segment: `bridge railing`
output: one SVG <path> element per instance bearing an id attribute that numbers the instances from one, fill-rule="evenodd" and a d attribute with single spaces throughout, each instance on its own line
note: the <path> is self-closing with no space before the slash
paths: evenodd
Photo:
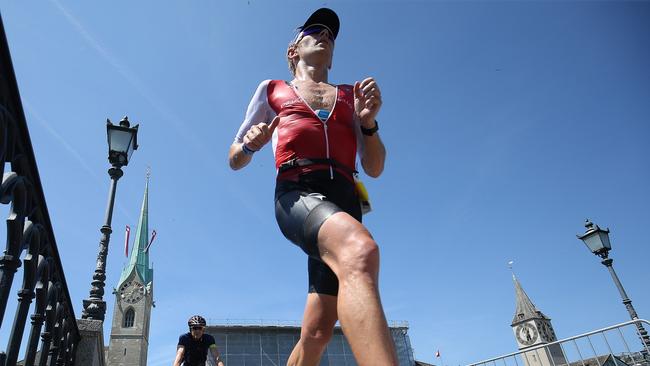
<path id="1" fill-rule="evenodd" d="M 642 319 L 636 319 L 550 343 L 529 347 L 516 352 L 469 364 L 468 366 L 616 366 L 650 366 L 650 349 L 639 332 L 639 326 L 650 326 L 649 321 Z"/>
<path id="2" fill-rule="evenodd" d="M 9 340 L 5 350 L 0 344 L 0 366 L 11 366 L 16 365 L 21 347 L 25 348 L 23 365 L 73 365 L 76 346 L 80 339 L 75 316 L 44 195 L 17 85 L 2 21 L 0 16 L 0 174 L 2 178 L 0 189 L 0 204 L 9 205 L 9 213 L 6 222 L 6 240 L 4 253 L 0 256 L 0 329 L 8 330 Z M 5 314 L 8 302 L 18 295 L 15 315 Z M 25 335 L 27 328 L 30 334 Z"/>

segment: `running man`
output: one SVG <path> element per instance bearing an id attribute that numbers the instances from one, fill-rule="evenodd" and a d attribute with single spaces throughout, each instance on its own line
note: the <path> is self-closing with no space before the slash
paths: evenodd
<path id="1" fill-rule="evenodd" d="M 387 325 L 378 290 L 379 249 L 371 234 L 361 223 L 362 214 L 354 178 L 357 153 L 367 176 L 378 177 L 383 171 L 386 151 L 378 133 L 378 126 L 375 118 L 382 104 L 380 89 L 372 77 L 351 85 L 337 85 L 328 83 L 328 72 L 332 64 L 335 41 L 339 32 L 339 18 L 332 9 L 320 8 L 309 17 L 287 49 L 287 61 L 294 77 L 292 81 L 266 80 L 259 85 L 249 105 L 243 122 L 229 151 L 229 165 L 235 171 L 247 165 L 258 151 L 271 140 L 278 173 L 275 194 L 275 211 L 278 224 L 283 234 L 308 255 L 309 287 L 300 337 L 288 360 L 288 365 L 317 365 L 326 346 L 332 336 L 335 324 L 338 319 L 360 366 L 398 365 L 393 342 Z"/>

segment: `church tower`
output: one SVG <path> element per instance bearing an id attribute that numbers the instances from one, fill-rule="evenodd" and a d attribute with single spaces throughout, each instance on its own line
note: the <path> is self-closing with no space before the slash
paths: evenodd
<path id="1" fill-rule="evenodd" d="M 148 199 L 149 174 L 147 174 L 144 196 L 134 243 L 131 251 L 128 265 L 124 268 L 117 286 L 114 291 L 115 301 L 109 347 L 106 360 L 108 366 L 146 366 L 149 340 L 149 330 L 151 310 L 154 305 L 153 298 L 153 269 L 149 267 L 149 262 Z"/>
<path id="2" fill-rule="evenodd" d="M 551 319 L 538 310 L 532 302 L 513 273 L 512 277 L 514 282 L 516 298 L 516 311 L 511 326 L 513 329 L 519 350 L 523 350 L 536 346 L 553 342 L 557 340 L 555 333 L 551 324 Z M 551 366 L 567 363 L 564 357 L 560 346 L 558 344 L 542 348 L 521 354 L 526 366 Z"/>

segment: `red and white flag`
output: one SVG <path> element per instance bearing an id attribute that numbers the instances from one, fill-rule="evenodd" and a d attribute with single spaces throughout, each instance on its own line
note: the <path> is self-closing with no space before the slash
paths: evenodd
<path id="1" fill-rule="evenodd" d="M 125 239 L 125 255 L 128 259 L 128 249 L 130 233 L 130 228 L 127 224 L 126 226 Z"/>
<path id="2" fill-rule="evenodd" d="M 149 243 L 145 249 L 144 251 L 147 252 L 152 244 L 157 234 L 156 230 L 152 230 L 152 235 Z"/>
<path id="3" fill-rule="evenodd" d="M 440 357 L 440 351 L 438 350 L 435 355 L 435 357 Z"/>

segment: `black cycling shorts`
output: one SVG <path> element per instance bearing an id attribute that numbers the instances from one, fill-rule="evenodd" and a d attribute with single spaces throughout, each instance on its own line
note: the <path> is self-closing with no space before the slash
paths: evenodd
<path id="1" fill-rule="evenodd" d="M 338 280 L 330 268 L 321 259 L 317 244 L 318 233 L 322 224 L 333 214 L 339 212 L 346 212 L 361 222 L 362 212 L 355 189 L 354 183 L 334 170 L 334 179 L 331 178 L 329 169 L 305 174 L 300 176 L 298 181 L 278 180 L 276 185 L 275 198 L 275 207 L 276 219 L 281 230 L 285 237 L 298 246 L 308 255 L 309 291 L 324 294 L 336 296 L 338 292 Z"/>

